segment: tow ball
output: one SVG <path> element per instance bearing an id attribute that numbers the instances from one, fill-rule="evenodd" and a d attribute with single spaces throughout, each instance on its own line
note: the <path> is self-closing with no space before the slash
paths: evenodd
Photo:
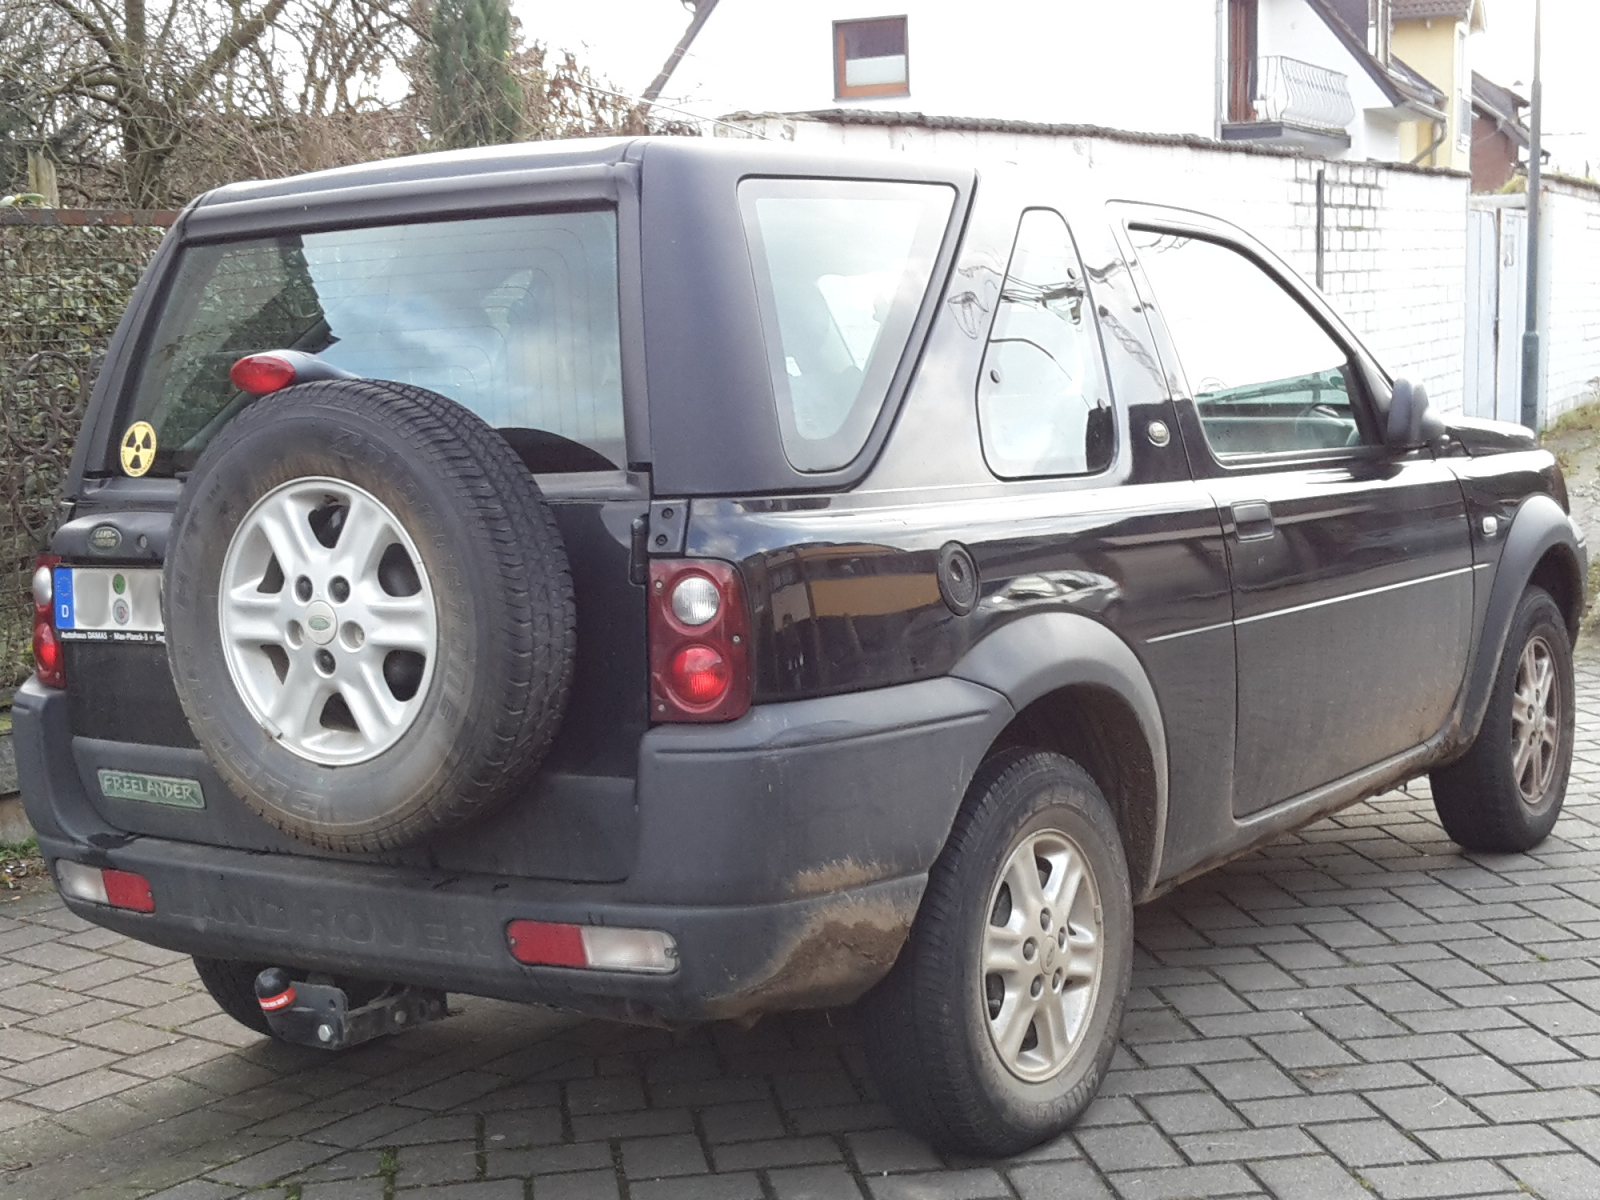
<path id="1" fill-rule="evenodd" d="M 275 1036 L 287 1042 L 323 1049 L 342 1049 L 380 1037 L 394 1034 L 449 1016 L 445 992 L 395 983 L 371 1001 L 351 1009 L 347 992 L 334 984 L 291 980 L 284 968 L 270 967 L 258 974 L 253 988 L 265 1018 Z"/>

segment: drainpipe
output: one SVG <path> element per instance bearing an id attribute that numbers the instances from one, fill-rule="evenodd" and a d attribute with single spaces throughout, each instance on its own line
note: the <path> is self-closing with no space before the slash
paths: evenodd
<path id="1" fill-rule="evenodd" d="M 641 97 L 642 103 L 647 106 L 655 102 L 661 94 L 679 63 L 687 52 L 696 36 L 717 5 L 718 0 L 697 0 L 692 20 L 658 75 L 645 90 Z"/>
<path id="2" fill-rule="evenodd" d="M 1527 271 L 1526 323 L 1523 341 L 1521 413 L 1521 423 L 1533 431 L 1538 429 L 1542 384 L 1541 337 L 1538 327 L 1540 268 L 1540 232 L 1542 201 L 1542 87 L 1541 68 L 1542 46 L 1542 0 L 1536 0 L 1534 68 L 1531 96 L 1531 130 L 1527 206 Z"/>
<path id="3" fill-rule="evenodd" d="M 1433 155 L 1448 137 L 1448 127 L 1447 122 L 1430 122 L 1430 127 L 1438 130 L 1437 135 L 1432 143 L 1410 161 L 1410 165 L 1420 165 L 1423 159 Z"/>

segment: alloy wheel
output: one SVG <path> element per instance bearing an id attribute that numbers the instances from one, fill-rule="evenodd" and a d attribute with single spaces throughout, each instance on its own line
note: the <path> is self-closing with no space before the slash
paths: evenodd
<path id="1" fill-rule="evenodd" d="M 267 733 L 297 755 L 323 765 L 350 765 L 371 760 L 396 744 L 415 722 L 428 689 L 438 643 L 436 603 L 417 546 L 390 509 L 365 489 L 334 478 L 308 477 L 282 484 L 258 500 L 237 528 L 225 556 L 219 593 L 219 629 L 231 677 L 251 714 Z"/>
<path id="2" fill-rule="evenodd" d="M 991 893 L 982 943 L 982 992 L 990 1037 L 1003 1065 L 1027 1083 L 1049 1080 L 1066 1066 L 1084 1038 L 1103 974 L 1104 943 L 1103 912 L 1096 882 L 1082 849 L 1064 832 L 1048 829 L 1030 833 L 1012 850 Z"/>
<path id="3" fill-rule="evenodd" d="M 1557 685 L 1557 671 L 1551 648 L 1543 637 L 1533 636 L 1527 643 L 1520 658 L 1512 702 L 1512 769 L 1521 798 L 1527 805 L 1537 805 L 1543 800 L 1557 767 L 1560 738 L 1560 689 Z"/>

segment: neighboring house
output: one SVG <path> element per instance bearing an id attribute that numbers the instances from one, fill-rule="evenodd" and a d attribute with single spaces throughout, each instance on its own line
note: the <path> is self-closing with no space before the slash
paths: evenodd
<path id="1" fill-rule="evenodd" d="M 1223 140 L 1278 144 L 1328 157 L 1408 161 L 1407 131 L 1420 122 L 1444 121 L 1441 91 L 1392 53 L 1390 0 L 1227 0 Z"/>
<path id="2" fill-rule="evenodd" d="M 1517 174 L 1524 165 L 1524 154 L 1531 145 L 1530 131 L 1522 121 L 1521 110 L 1529 106 L 1529 101 L 1511 90 L 1500 86 L 1474 72 L 1472 78 L 1473 121 L 1471 159 L 1472 186 L 1474 192 L 1494 192 L 1499 190 Z"/>
<path id="3" fill-rule="evenodd" d="M 658 79 L 665 103 L 690 102 L 700 113 L 798 113 L 850 109 L 956 118 L 1086 126 L 1274 145 L 1335 158 L 1405 162 L 1426 151 L 1439 133 L 1450 136 L 1449 95 L 1391 49 L 1392 6 L 1428 0 L 1098 0 L 1018 0 L 978 9 L 961 0 L 844 0 L 781 6 L 766 0 L 699 0 L 693 36 L 667 79 Z"/>
<path id="4" fill-rule="evenodd" d="M 1215 6 L 1206 0 L 1011 0 L 987 7 L 962 0 L 815 0 L 787 5 L 765 0 L 718 0 L 661 95 L 666 103 L 688 102 L 697 113 L 804 112 L 834 108 L 911 112 L 966 118 L 1098 125 L 1145 132 L 1215 136 Z"/>
<path id="5" fill-rule="evenodd" d="M 1447 98 L 1443 126 L 1430 123 L 1412 126 L 1409 144 L 1401 150 L 1424 164 L 1466 171 L 1471 165 L 1473 100 L 1469 50 L 1470 34 L 1487 28 L 1483 0 L 1392 0 L 1393 31 L 1390 39 L 1393 53 L 1440 88 Z"/>

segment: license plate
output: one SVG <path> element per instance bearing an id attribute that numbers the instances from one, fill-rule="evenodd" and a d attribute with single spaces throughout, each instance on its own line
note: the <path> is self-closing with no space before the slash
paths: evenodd
<path id="1" fill-rule="evenodd" d="M 185 808 L 200 809 L 206 807 L 200 783 L 197 780 L 102 768 L 97 771 L 101 792 L 108 798 L 147 802 Z"/>
<path id="2" fill-rule="evenodd" d="M 55 626 L 63 641 L 102 641 L 164 644 L 161 608 L 161 571 L 157 569 L 58 567 L 54 570 Z"/>

